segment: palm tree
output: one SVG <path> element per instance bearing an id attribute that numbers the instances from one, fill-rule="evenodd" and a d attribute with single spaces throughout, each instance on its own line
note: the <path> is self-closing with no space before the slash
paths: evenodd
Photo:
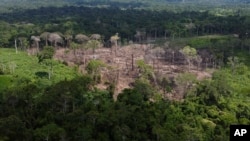
<path id="1" fill-rule="evenodd" d="M 86 47 L 89 47 L 84 45 L 91 39 L 86 35 L 82 34 L 77 34 L 75 37 L 76 42 L 80 44 L 80 50 L 82 51 L 83 61 L 85 65 L 85 51 Z"/>
<path id="2" fill-rule="evenodd" d="M 118 45 L 117 41 L 121 38 L 118 36 L 120 34 L 116 33 L 113 37 L 112 35 L 110 39 L 111 43 L 114 43 L 115 45 L 115 56 L 116 54 Z"/>
<path id="3" fill-rule="evenodd" d="M 51 33 L 47 32 L 43 32 L 40 36 L 41 39 L 45 41 L 45 46 L 48 46 L 48 35 Z"/>
<path id="4" fill-rule="evenodd" d="M 101 40 L 101 35 L 99 34 L 92 34 L 90 37 L 90 39 L 97 40 Z"/>
<path id="5" fill-rule="evenodd" d="M 31 36 L 31 40 L 34 41 L 37 49 L 37 52 L 39 52 L 39 42 L 41 41 L 39 36 Z"/>
<path id="6" fill-rule="evenodd" d="M 57 43 L 62 43 L 63 45 L 63 41 L 62 34 L 60 36 L 60 33 L 50 33 L 48 36 L 48 41 L 52 44 L 54 44 L 54 47 L 57 47 Z"/>
<path id="7" fill-rule="evenodd" d="M 65 34 L 64 37 L 64 38 L 66 42 L 66 46 L 65 44 L 66 47 L 70 47 L 72 39 L 73 39 L 73 36 L 69 34 Z"/>
<path id="8" fill-rule="evenodd" d="M 75 40 L 78 41 L 76 42 L 82 44 L 89 40 L 90 38 L 87 36 L 83 34 L 78 34 L 75 36 Z"/>
<path id="9" fill-rule="evenodd" d="M 93 54 L 95 54 L 95 49 L 101 47 L 102 42 L 101 41 L 102 38 L 100 34 L 93 34 L 90 36 L 90 40 L 88 40 L 87 45 L 86 43 L 87 48 L 92 48 L 93 50 Z"/>

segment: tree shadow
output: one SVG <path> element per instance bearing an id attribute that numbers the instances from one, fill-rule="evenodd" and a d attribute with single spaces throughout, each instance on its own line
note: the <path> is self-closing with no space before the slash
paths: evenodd
<path id="1" fill-rule="evenodd" d="M 49 76 L 48 72 L 42 71 L 37 72 L 35 74 L 36 76 L 41 78 L 45 78 Z"/>

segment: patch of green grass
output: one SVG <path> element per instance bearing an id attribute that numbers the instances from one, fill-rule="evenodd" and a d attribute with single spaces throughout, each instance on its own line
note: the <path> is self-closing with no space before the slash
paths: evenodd
<path id="1" fill-rule="evenodd" d="M 198 48 L 206 48 L 211 46 L 215 46 L 214 45 L 219 43 L 220 42 L 225 42 L 230 39 L 232 39 L 235 37 L 228 35 L 205 35 L 207 36 L 202 36 L 190 38 L 190 40 L 188 40 L 187 44 L 191 46 L 191 47 Z"/>
<path id="2" fill-rule="evenodd" d="M 203 36 L 199 36 L 184 38 L 175 38 L 174 40 L 172 39 L 170 43 L 171 43 L 171 46 L 183 47 L 187 45 L 188 45 L 195 48 L 205 48 L 211 46 L 212 42 L 215 41 L 221 40 L 225 40 L 229 38 L 233 38 L 233 36 L 229 35 L 205 35 Z"/>
<path id="3" fill-rule="evenodd" d="M 59 81 L 67 79 L 68 80 L 75 78 L 78 74 L 74 69 L 64 65 L 57 61 L 54 61 L 53 66 L 53 72 L 52 76 L 50 80 L 48 80 L 48 77 L 39 75 L 38 76 L 39 72 L 44 72 L 45 75 L 49 71 L 49 67 L 43 64 L 38 63 L 38 58 L 35 56 L 31 56 L 29 55 L 25 52 L 19 52 L 16 54 L 14 49 L 0 48 L 0 69 L 5 74 L 3 75 L 2 76 L 2 80 L 0 81 L 1 87 L 2 88 L 10 84 L 8 83 L 7 82 L 7 78 L 4 78 L 8 75 L 10 79 L 11 79 L 15 82 L 12 83 L 17 83 L 17 85 L 20 85 L 20 83 L 34 83 L 39 85 L 41 83 L 51 84 L 59 82 Z"/>
<path id="4" fill-rule="evenodd" d="M 192 47 L 199 48 L 203 48 L 208 47 L 211 43 L 210 44 L 210 39 L 208 38 L 193 38 L 195 39 L 191 39 L 188 43 L 188 45 L 190 45 Z"/>
<path id="5" fill-rule="evenodd" d="M 11 85 L 11 77 L 7 75 L 0 75 L 0 91 L 4 90 L 6 88 Z"/>

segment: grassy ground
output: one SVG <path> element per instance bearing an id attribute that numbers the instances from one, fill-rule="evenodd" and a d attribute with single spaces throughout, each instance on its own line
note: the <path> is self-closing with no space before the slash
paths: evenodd
<path id="1" fill-rule="evenodd" d="M 206 48 L 215 44 L 219 41 L 223 41 L 227 42 L 227 40 L 235 40 L 236 38 L 231 35 L 206 35 L 202 36 L 197 36 L 185 38 L 179 38 L 171 39 L 170 45 L 173 47 L 183 47 L 187 45 L 191 45 L 190 46 L 198 49 L 199 48 Z"/>
<path id="2" fill-rule="evenodd" d="M 54 61 L 53 72 L 53 74 L 50 80 L 48 78 L 49 67 L 43 64 L 39 64 L 36 56 L 30 56 L 25 52 L 19 52 L 16 54 L 14 49 L 12 49 L 0 48 L 0 90 L 5 88 L 8 87 L 16 85 L 20 85 L 23 83 L 33 83 L 39 85 L 50 85 L 65 79 L 71 79 L 77 76 L 78 75 L 76 71 L 72 68 L 66 66 L 56 61 Z"/>
<path id="3" fill-rule="evenodd" d="M 1 91 L 5 88 L 11 84 L 11 77 L 6 75 L 0 75 L 0 91 Z"/>

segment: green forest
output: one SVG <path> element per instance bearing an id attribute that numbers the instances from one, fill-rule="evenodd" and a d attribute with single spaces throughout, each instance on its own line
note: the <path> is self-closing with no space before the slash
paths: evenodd
<path id="1" fill-rule="evenodd" d="M 0 141 L 145 141 L 229 141 L 230 125 L 250 125 L 250 14 L 250 3 L 245 0 L 222 0 L 218 1 L 184 0 L 58 0 L 52 1 L 42 0 L 0 0 Z"/>

